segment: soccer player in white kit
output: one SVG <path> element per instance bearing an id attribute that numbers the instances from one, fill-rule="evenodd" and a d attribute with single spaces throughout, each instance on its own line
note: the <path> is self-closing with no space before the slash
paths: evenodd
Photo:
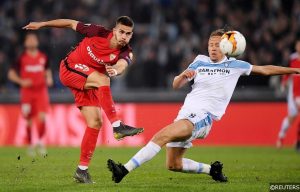
<path id="1" fill-rule="evenodd" d="M 168 125 L 155 134 L 151 141 L 134 155 L 126 164 L 116 163 L 110 159 L 107 162 L 109 170 L 112 172 L 112 178 L 115 183 L 119 183 L 128 173 L 150 160 L 159 152 L 165 144 L 167 148 L 167 168 L 172 171 L 197 174 L 204 173 L 210 175 L 214 180 L 222 182 L 227 182 L 227 178 L 222 172 L 223 164 L 218 161 L 211 164 L 211 165 L 194 161 L 183 157 L 186 150 L 192 146 L 191 142 L 195 139 L 204 139 L 209 134 L 214 120 L 220 120 L 224 114 L 238 80 L 241 75 L 257 74 L 264 75 L 268 75 L 291 74 L 300 73 L 300 69 L 281 67 L 271 65 L 263 66 L 255 66 L 243 61 L 232 58 L 228 59 L 220 50 L 219 43 L 225 30 L 220 29 L 211 33 L 208 44 L 209 57 L 202 55 L 198 55 L 185 71 L 174 78 L 173 85 L 173 89 L 178 89 L 192 80 L 194 81 L 191 92 L 186 96 L 184 104 L 180 110 L 177 117 L 174 122 Z"/>

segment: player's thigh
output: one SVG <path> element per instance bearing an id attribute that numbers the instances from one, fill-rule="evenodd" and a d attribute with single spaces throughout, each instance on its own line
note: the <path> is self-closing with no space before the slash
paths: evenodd
<path id="1" fill-rule="evenodd" d="M 168 169 L 174 170 L 181 169 L 182 167 L 182 159 L 187 149 L 186 148 L 176 147 L 167 147 L 166 160 L 166 165 Z"/>
<path id="2" fill-rule="evenodd" d="M 102 125 L 102 121 L 101 112 L 100 108 L 95 106 L 83 106 L 79 108 L 83 116 L 86 121 L 88 127 L 98 129 L 100 129 Z"/>
<path id="3" fill-rule="evenodd" d="M 110 86 L 110 79 L 107 75 L 100 73 L 96 71 L 95 71 L 91 73 L 87 78 L 86 82 L 84 86 L 84 89 L 90 89 L 97 88 L 101 86 Z"/>
<path id="4" fill-rule="evenodd" d="M 154 135 L 154 136 L 152 139 L 152 141 L 160 145 L 160 146 L 164 146 L 166 143 L 174 141 L 183 141 L 191 137 L 193 132 L 194 126 L 189 120 L 183 119 L 181 120 L 179 120 L 167 126 Z"/>

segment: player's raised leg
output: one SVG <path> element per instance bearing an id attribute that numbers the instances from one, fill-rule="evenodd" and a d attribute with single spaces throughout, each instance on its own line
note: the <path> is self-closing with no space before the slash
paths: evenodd
<path id="1" fill-rule="evenodd" d="M 101 128 L 102 124 L 101 113 L 100 108 L 92 106 L 85 106 L 81 107 L 81 112 L 85 119 L 87 124 L 86 130 L 82 140 L 81 147 L 80 161 L 77 169 L 74 175 L 74 179 L 78 182 L 83 183 L 93 183 L 91 179 L 91 177 L 88 171 L 88 167 L 96 146 L 96 145 L 100 127 Z"/>
<path id="2" fill-rule="evenodd" d="M 194 126 L 190 121 L 186 120 L 179 120 L 167 126 L 154 135 L 151 141 L 134 155 L 125 165 L 115 163 L 113 160 L 109 159 L 107 163 L 109 169 L 112 173 L 112 178 L 114 182 L 119 183 L 123 178 L 125 176 L 131 171 L 142 165 L 144 163 L 150 160 L 155 156 L 156 156 L 163 146 L 169 142 L 174 141 L 180 141 L 185 140 L 191 137 Z"/>
<path id="3" fill-rule="evenodd" d="M 112 97 L 111 93 L 110 84 L 110 80 L 107 76 L 96 71 L 95 71 L 89 75 L 86 82 L 84 86 L 85 89 L 90 89 L 97 88 L 98 90 L 98 95 L 100 103 L 100 105 L 103 109 L 111 123 L 113 127 L 114 135 L 115 138 L 119 140 L 127 136 L 132 136 L 141 133 L 145 129 L 141 128 L 136 128 L 123 124 L 118 116 L 115 108 L 115 104 Z"/>
<path id="4" fill-rule="evenodd" d="M 202 173 L 210 175 L 214 180 L 222 182 L 227 182 L 227 178 L 222 172 L 223 165 L 221 162 L 217 161 L 210 165 L 203 163 L 199 162 L 186 158 L 182 157 L 187 149 L 186 148 L 178 147 L 167 147 L 167 157 L 166 164 L 167 168 L 171 171 L 189 173 L 200 174 Z"/>

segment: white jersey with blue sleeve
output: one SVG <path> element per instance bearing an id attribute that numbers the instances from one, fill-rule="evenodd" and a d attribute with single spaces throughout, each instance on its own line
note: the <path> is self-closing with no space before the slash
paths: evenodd
<path id="1" fill-rule="evenodd" d="M 247 62 L 239 60 L 232 58 L 229 59 L 226 57 L 221 61 L 217 63 L 212 62 L 208 56 L 202 55 L 198 55 L 193 62 L 189 65 L 188 69 L 195 70 L 197 74 L 190 80 L 194 80 L 191 92 L 186 96 L 184 104 L 182 107 L 183 110 L 189 111 L 193 113 L 200 114 L 206 113 L 211 114 L 214 119 L 217 120 L 221 119 L 229 103 L 238 80 L 241 75 L 249 75 L 252 69 L 252 65 Z"/>

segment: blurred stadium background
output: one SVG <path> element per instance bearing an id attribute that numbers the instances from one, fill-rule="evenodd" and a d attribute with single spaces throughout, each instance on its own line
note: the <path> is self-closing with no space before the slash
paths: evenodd
<path id="1" fill-rule="evenodd" d="M 130 15 L 135 22 L 134 37 L 131 43 L 134 51 L 134 64 L 130 67 L 125 75 L 112 79 L 113 94 L 121 114 L 126 122 L 146 127 L 145 135 L 138 144 L 142 144 L 151 137 L 154 132 L 173 120 L 189 88 L 185 88 L 180 91 L 172 91 L 171 84 L 174 76 L 187 67 L 197 54 L 207 54 L 207 39 L 212 30 L 223 27 L 227 25 L 242 32 L 248 41 L 246 51 L 240 59 L 246 60 L 253 64 L 260 65 L 270 64 L 283 66 L 287 66 L 290 54 L 294 51 L 294 43 L 300 32 L 300 2 L 296 0 L 285 1 L 281 0 L 264 1 L 260 0 L 249 1 L 243 0 L 216 1 L 208 0 L 155 0 L 125 1 L 109 0 L 68 0 L 64 1 L 44 0 L 25 0 L 19 1 L 1 0 L 0 5 L 0 104 L 1 119 L 0 128 L 0 144 L 21 145 L 19 139 L 25 132 L 20 128 L 24 123 L 20 115 L 18 87 L 7 80 L 7 70 L 21 52 L 24 32 L 21 28 L 30 21 L 40 21 L 61 18 L 70 18 L 90 23 L 101 24 L 109 28 L 113 27 L 113 22 L 119 15 Z M 223 120 L 214 127 L 211 136 L 203 143 L 216 144 L 258 144 L 271 145 L 275 143 L 281 120 L 286 115 L 285 93 L 280 91 L 280 77 L 263 77 L 253 76 L 241 78 L 233 97 L 233 102 Z M 59 83 L 58 72 L 59 62 L 82 37 L 70 30 L 56 29 L 39 29 L 40 48 L 48 54 L 55 82 L 50 89 L 52 107 L 49 114 L 48 129 L 48 144 L 78 145 L 82 134 L 83 123 L 76 108 L 72 104 L 73 98 L 68 89 Z M 296 132 L 294 127 L 288 134 L 287 144 L 293 144 Z M 74 140 L 58 142 L 59 138 L 64 139 L 66 135 L 74 136 Z M 104 129 L 102 139 L 112 136 Z M 263 133 L 257 138 L 255 131 Z M 101 141 L 102 144 L 108 144 L 108 141 Z"/>

